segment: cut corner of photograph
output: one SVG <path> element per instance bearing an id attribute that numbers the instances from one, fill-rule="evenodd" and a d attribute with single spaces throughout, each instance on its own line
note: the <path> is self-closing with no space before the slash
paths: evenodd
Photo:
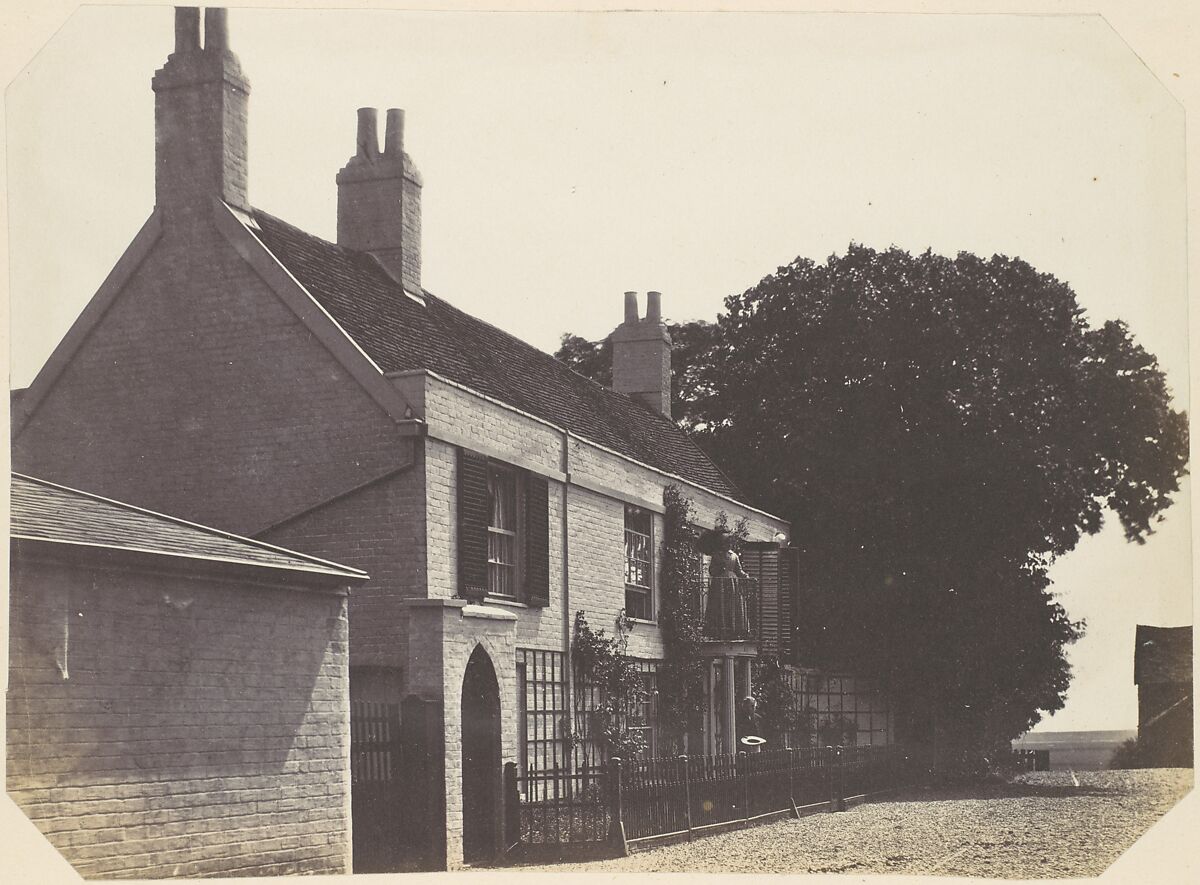
<path id="1" fill-rule="evenodd" d="M 1200 107 L 1199 15 L 1181 5 L 1146 16 L 1133 3 L 1067 1 L 1045 14 L 977 14 L 964 3 L 835 12 L 792 5 L 771 11 L 427 9 L 49 4 L 0 12 L 4 115 L 10 450 L 3 847 L 13 881 L 475 872 L 634 876 L 655 873 L 1027 880 L 1196 881 L 1194 753 L 1189 254 L 1195 254 L 1196 138 L 1187 139 L 1185 108 Z"/>

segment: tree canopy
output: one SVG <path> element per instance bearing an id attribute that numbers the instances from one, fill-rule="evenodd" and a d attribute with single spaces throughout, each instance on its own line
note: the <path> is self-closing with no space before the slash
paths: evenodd
<path id="1" fill-rule="evenodd" d="M 674 350 L 675 415 L 752 500 L 792 521 L 792 542 L 803 549 L 808 592 L 800 617 L 800 645 L 827 666 L 842 663 L 878 676 L 910 700 L 937 709 L 941 725 L 975 746 L 1009 740 L 1061 705 L 1070 679 L 1064 649 L 1082 633 L 1050 591 L 1049 564 L 1101 528 L 1106 511 L 1117 514 L 1128 540 L 1142 542 L 1170 504 L 1187 463 L 1187 416 L 1173 409 L 1164 373 L 1119 320 L 1091 327 L 1070 286 L 1018 259 L 960 254 L 955 258 L 854 246 L 820 264 L 800 257 L 740 295 L 730 296 L 716 322 L 671 327 L 689 351 Z M 559 356 L 599 381 L 611 362 L 597 345 L 566 335 Z"/>

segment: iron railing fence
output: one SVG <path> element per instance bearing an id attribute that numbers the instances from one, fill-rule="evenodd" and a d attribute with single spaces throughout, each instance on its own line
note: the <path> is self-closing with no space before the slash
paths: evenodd
<path id="1" fill-rule="evenodd" d="M 515 764 L 509 763 L 505 769 L 507 847 L 511 850 L 515 845 L 536 846 L 599 843 L 606 843 L 609 839 L 611 827 L 610 783 L 604 770 L 579 773 L 547 772 L 518 775 Z"/>
<path id="2" fill-rule="evenodd" d="M 596 846 L 605 841 L 614 853 L 628 852 L 629 846 L 674 837 L 690 838 L 709 829 L 740 825 L 771 815 L 799 815 L 802 810 L 842 810 L 848 801 L 919 782 L 927 768 L 924 752 L 920 748 L 893 745 L 788 749 L 720 756 L 671 757 L 626 761 L 614 758 L 601 769 L 584 775 L 552 772 L 522 778 L 511 763 L 506 770 L 509 847 Z"/>

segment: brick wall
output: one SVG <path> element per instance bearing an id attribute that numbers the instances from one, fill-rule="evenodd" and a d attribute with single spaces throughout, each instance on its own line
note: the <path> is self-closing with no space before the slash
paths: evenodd
<path id="1" fill-rule="evenodd" d="M 517 645 L 529 648 L 564 649 L 564 623 L 569 627 L 577 610 L 587 611 L 591 625 L 611 633 L 615 616 L 624 606 L 624 508 L 627 501 L 661 509 L 664 489 L 675 480 L 574 437 L 564 443 L 562 431 L 435 378 L 411 374 L 396 380 L 409 402 L 420 402 L 431 435 L 426 441 L 429 595 L 447 598 L 457 594 L 456 446 L 462 445 L 550 477 L 550 606 L 533 609 L 504 601 L 492 601 L 518 612 Z M 712 526 L 722 510 L 732 523 L 744 515 L 749 521 L 751 541 L 771 540 L 787 524 L 697 488 L 680 485 L 695 504 L 698 524 Z M 638 623 L 630 638 L 629 653 L 638 657 L 661 658 L 662 640 L 657 625 Z M 565 494 L 569 579 L 567 611 L 563 609 L 563 503 Z M 664 528 L 661 515 L 655 514 L 653 525 L 656 552 Z M 569 487 L 562 481 L 565 462 L 572 483 Z"/>
<path id="2" fill-rule="evenodd" d="M 544 473 L 558 473 L 562 468 L 562 431 L 545 423 L 430 376 L 424 376 L 426 381 L 422 399 L 424 416 L 429 425 L 430 436 L 462 442 L 485 454 L 498 454 L 519 465 Z M 410 383 L 401 389 L 409 390 Z"/>
<path id="3" fill-rule="evenodd" d="M 350 601 L 351 666 L 402 667 L 407 651 L 406 615 L 401 600 L 426 595 L 425 466 L 419 459 L 412 467 L 336 500 L 261 534 L 261 540 L 361 569 L 371 576 L 371 581 L 353 588 Z"/>
<path id="4" fill-rule="evenodd" d="M 214 195 L 237 207 L 248 208 L 247 192 L 248 112 L 249 85 L 234 54 L 210 47 L 205 53 L 197 49 L 173 53 L 154 77 L 156 150 L 156 203 L 172 212 L 203 208 Z"/>
<path id="5" fill-rule="evenodd" d="M 453 869 L 461 865 L 463 858 L 463 815 L 462 692 L 467 662 L 477 647 L 482 647 L 490 659 L 496 675 L 500 707 L 501 729 L 500 762 L 516 761 L 517 748 L 516 687 L 516 659 L 511 622 L 461 615 L 452 610 L 447 613 L 444 634 L 442 681 L 445 687 L 444 702 L 445 706 L 447 853 L 448 866 Z"/>
<path id="6" fill-rule="evenodd" d="M 408 458 L 409 442 L 399 437 L 395 425 L 231 247 L 216 228 L 209 213 L 193 222 L 165 221 L 162 235 L 14 441 L 14 469 L 246 535 L 379 475 Z"/>
<path id="7" fill-rule="evenodd" d="M 612 636 L 615 618 L 624 605 L 624 522 L 625 506 L 623 502 L 579 488 L 571 488 L 569 494 L 570 557 L 569 562 L 570 596 L 569 603 L 572 611 L 585 610 L 592 629 L 602 629 Z M 629 637 L 628 654 L 638 657 L 658 658 L 662 656 L 661 631 L 654 625 L 637 622 Z M 661 519 L 657 531 L 661 537 Z"/>
<path id="8" fill-rule="evenodd" d="M 9 795 L 85 878 L 349 872 L 347 624 L 343 597 L 332 594 L 17 560 L 12 584 L 7 774 Z M 59 670 L 63 617 L 69 617 L 65 680 Z"/>

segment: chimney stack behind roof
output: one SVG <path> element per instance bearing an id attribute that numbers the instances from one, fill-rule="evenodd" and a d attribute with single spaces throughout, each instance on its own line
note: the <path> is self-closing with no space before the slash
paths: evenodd
<path id="1" fill-rule="evenodd" d="M 340 245 L 372 254 L 392 277 L 414 295 L 421 295 L 421 202 L 422 179 L 411 159 L 403 150 L 404 110 L 392 108 L 387 111 L 383 153 L 379 152 L 376 109 L 363 107 L 358 113 L 358 132 L 356 153 L 337 174 L 338 196 L 337 241 Z"/>
<path id="2" fill-rule="evenodd" d="M 647 293 L 647 311 L 645 319 L 640 319 L 636 292 L 625 292 L 624 322 L 614 330 L 611 337 L 613 348 L 613 390 L 639 399 L 670 419 L 672 394 L 671 375 L 671 338 L 661 315 L 661 293 L 652 291 Z"/>

